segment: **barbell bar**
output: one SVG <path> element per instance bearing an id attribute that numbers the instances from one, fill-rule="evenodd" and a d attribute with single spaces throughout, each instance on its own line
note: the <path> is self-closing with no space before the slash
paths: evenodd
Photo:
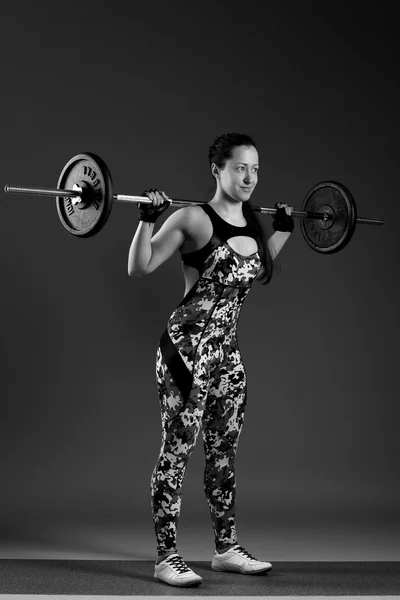
<path id="1" fill-rule="evenodd" d="M 61 172 L 56 188 L 18 187 L 8 185 L 4 186 L 5 193 L 56 197 L 57 210 L 62 224 L 71 234 L 81 237 L 89 237 L 99 232 L 107 222 L 114 202 L 151 204 L 147 197 L 121 194 L 114 194 L 111 174 L 105 162 L 95 154 L 89 152 L 76 155 L 70 159 Z M 292 210 L 292 217 L 301 218 L 301 228 L 304 239 L 312 249 L 327 254 L 339 251 L 349 242 L 354 232 L 356 224 L 383 225 L 383 220 L 375 218 L 358 217 L 354 198 L 344 185 L 333 181 L 324 181 L 314 186 L 308 193 L 303 201 L 302 210 Z M 171 199 L 171 206 L 178 207 L 207 204 L 206 202 Z M 271 215 L 276 214 L 276 209 L 252 205 L 253 211 Z"/>
<path id="2" fill-rule="evenodd" d="M 73 205 L 81 203 L 83 194 L 83 190 L 77 185 L 75 190 L 65 190 L 58 188 L 54 188 L 16 187 L 7 185 L 3 188 L 6 193 L 10 193 L 28 195 L 33 195 L 71 198 Z M 113 201 L 119 202 L 151 204 L 153 202 L 146 196 L 137 196 L 133 195 L 113 194 Z M 298 211 L 292 210 L 292 217 L 323 220 L 327 221 L 330 217 L 329 213 Z M 172 206 L 181 207 L 186 206 L 207 204 L 207 202 L 201 201 L 193 201 L 185 200 L 171 199 Z M 357 217 L 357 223 L 363 224 L 382 225 L 383 220 L 375 218 L 367 218 Z M 261 207 L 256 205 L 252 205 L 253 210 L 265 214 L 273 215 L 277 212 L 275 208 Z"/>

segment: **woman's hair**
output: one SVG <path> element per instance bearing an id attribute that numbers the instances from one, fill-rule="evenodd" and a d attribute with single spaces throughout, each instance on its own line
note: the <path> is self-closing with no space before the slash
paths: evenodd
<path id="1" fill-rule="evenodd" d="M 210 147 L 208 156 L 210 168 L 214 162 L 218 168 L 222 169 L 226 166 L 226 161 L 232 158 L 234 148 L 241 145 L 257 147 L 254 141 L 250 136 L 244 134 L 230 133 L 219 136 Z M 266 284 L 271 280 L 274 269 L 274 263 L 267 243 L 265 233 L 261 224 L 249 201 L 243 203 L 243 213 L 248 223 L 254 227 L 256 233 L 256 237 L 259 247 L 260 257 L 262 264 L 262 268 L 257 278 L 262 284 Z"/>

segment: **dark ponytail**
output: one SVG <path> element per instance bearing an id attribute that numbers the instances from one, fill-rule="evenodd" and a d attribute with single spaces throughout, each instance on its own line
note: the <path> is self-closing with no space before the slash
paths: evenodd
<path id="1" fill-rule="evenodd" d="M 254 227 L 256 234 L 256 238 L 259 246 L 259 250 L 262 267 L 257 278 L 263 285 L 267 284 L 271 280 L 274 269 L 274 262 L 266 240 L 266 235 L 257 215 L 253 210 L 250 202 L 243 202 L 243 214 L 248 224 Z M 243 134 L 231 133 L 222 135 L 215 140 L 211 147 L 210 145 L 208 158 L 210 167 L 214 162 L 220 170 L 225 167 L 226 161 L 232 157 L 234 147 L 243 145 L 256 147 L 254 140 L 249 136 Z"/>

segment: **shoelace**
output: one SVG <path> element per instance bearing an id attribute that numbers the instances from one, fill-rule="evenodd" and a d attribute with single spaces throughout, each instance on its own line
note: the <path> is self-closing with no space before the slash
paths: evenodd
<path id="1" fill-rule="evenodd" d="M 168 558 L 166 562 L 172 565 L 179 573 L 180 574 L 191 571 L 185 563 L 181 556 L 175 556 L 171 558 Z"/>
<path id="2" fill-rule="evenodd" d="M 241 554 L 246 558 L 248 558 L 252 560 L 258 560 L 253 556 L 242 547 L 240 546 L 239 546 L 235 548 L 234 549 Z"/>

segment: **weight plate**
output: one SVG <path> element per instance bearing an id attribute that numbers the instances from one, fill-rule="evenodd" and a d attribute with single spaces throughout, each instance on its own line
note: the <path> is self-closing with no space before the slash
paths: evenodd
<path id="1" fill-rule="evenodd" d="M 83 188 L 82 202 L 74 205 L 71 198 L 56 197 L 56 202 L 58 214 L 62 224 L 71 234 L 82 237 L 89 237 L 94 235 L 102 229 L 108 220 L 111 211 L 113 199 L 113 187 L 111 175 L 107 166 L 101 158 L 92 153 L 82 153 L 72 158 L 65 166 L 58 180 L 58 188 L 70 190 L 75 184 Z"/>
<path id="2" fill-rule="evenodd" d="M 308 245 L 317 252 L 328 254 L 338 252 L 348 244 L 355 230 L 357 217 L 356 204 L 349 190 L 340 183 L 327 181 L 315 185 L 308 193 L 302 205 L 302 211 L 311 212 L 326 212 L 331 218 L 327 221 L 305 218 L 301 220 L 301 227 L 303 236 Z"/>

